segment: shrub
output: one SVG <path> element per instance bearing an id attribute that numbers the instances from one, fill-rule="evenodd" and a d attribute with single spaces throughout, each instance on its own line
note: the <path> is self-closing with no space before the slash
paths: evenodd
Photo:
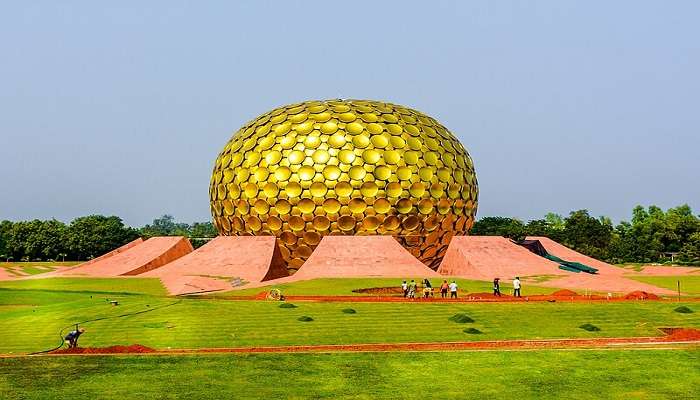
<path id="1" fill-rule="evenodd" d="M 279 308 L 290 309 L 297 308 L 297 306 L 291 303 L 283 303 L 279 305 Z"/>
<path id="2" fill-rule="evenodd" d="M 686 314 L 693 313 L 694 311 L 688 307 L 684 306 L 680 306 L 674 309 L 674 311 L 678 313 L 682 313 Z"/>
<path id="3" fill-rule="evenodd" d="M 578 327 L 581 329 L 591 332 L 599 331 L 602 330 L 598 327 L 589 323 L 587 323 L 580 326 Z"/>
<path id="4" fill-rule="evenodd" d="M 475 321 L 467 315 L 462 313 L 458 313 L 447 319 L 449 320 L 456 323 L 471 323 Z"/>
<path id="5" fill-rule="evenodd" d="M 462 331 L 468 334 L 481 334 L 483 333 L 479 330 L 475 328 L 467 328 Z"/>
<path id="6" fill-rule="evenodd" d="M 313 321 L 313 318 L 308 316 L 302 316 L 297 319 L 297 320 L 303 322 L 309 322 Z"/>
<path id="7" fill-rule="evenodd" d="M 342 312 L 346 314 L 356 314 L 357 312 L 357 311 L 351 308 L 347 308 L 342 310 Z"/>

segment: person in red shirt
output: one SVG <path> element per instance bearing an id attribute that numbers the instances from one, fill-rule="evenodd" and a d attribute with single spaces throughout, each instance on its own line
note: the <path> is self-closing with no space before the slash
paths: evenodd
<path id="1" fill-rule="evenodd" d="M 449 289 L 449 285 L 447 281 L 448 280 L 444 280 L 440 287 L 441 295 L 442 298 L 447 298 L 447 294 Z"/>

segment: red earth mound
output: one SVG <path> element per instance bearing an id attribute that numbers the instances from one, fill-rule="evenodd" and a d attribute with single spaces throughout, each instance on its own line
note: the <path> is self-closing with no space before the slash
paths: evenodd
<path id="1" fill-rule="evenodd" d="M 108 354 L 131 353 L 151 353 L 156 351 L 151 348 L 138 344 L 134 344 L 129 346 L 119 345 L 101 348 L 92 348 L 88 347 L 84 348 L 79 347 L 77 348 L 61 349 L 53 351 L 51 354 Z"/>
<path id="2" fill-rule="evenodd" d="M 552 296 L 577 296 L 579 295 L 575 292 L 571 290 L 565 289 L 561 289 L 563 290 L 559 290 L 552 293 Z"/>
<path id="3" fill-rule="evenodd" d="M 399 287 L 375 287 L 373 288 L 367 288 L 355 289 L 352 291 L 356 293 L 377 294 L 403 294 L 403 290 Z"/>
<path id="4" fill-rule="evenodd" d="M 700 330 L 691 328 L 660 328 L 660 330 L 667 334 L 666 339 L 670 341 L 679 341 L 696 340 L 700 340 Z"/>
<path id="5" fill-rule="evenodd" d="M 629 300 L 658 300 L 661 298 L 653 293 L 649 293 L 644 291 L 633 291 L 624 296 L 624 299 Z"/>

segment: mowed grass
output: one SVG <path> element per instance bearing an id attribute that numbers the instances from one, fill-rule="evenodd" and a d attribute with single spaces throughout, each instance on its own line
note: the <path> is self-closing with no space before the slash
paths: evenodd
<path id="1" fill-rule="evenodd" d="M 0 281 L 0 289 L 59 291 L 84 292 L 122 293 L 143 294 L 158 296 L 164 296 L 166 292 L 159 279 L 153 278 L 70 278 L 62 278 L 28 279 L 24 280 Z"/>
<path id="2" fill-rule="evenodd" d="M 0 353 L 21 353 L 51 349 L 59 344 L 61 330 L 81 321 L 88 332 L 81 338 L 81 345 L 95 347 L 137 343 L 156 348 L 189 348 L 288 345 L 418 342 L 584 337 L 657 336 L 661 334 L 656 328 L 668 326 L 700 327 L 700 312 L 683 314 L 672 311 L 678 306 L 685 305 L 698 312 L 698 302 L 679 303 L 673 302 L 550 303 L 473 303 L 467 304 L 441 303 L 357 303 L 295 302 L 296 308 L 279 308 L 280 302 L 213 299 L 180 299 L 134 293 L 118 292 L 74 292 L 75 285 L 67 285 L 72 291 L 13 289 L 0 289 L 0 332 L 22 332 L 8 335 L 0 344 Z M 474 323 L 458 324 L 448 320 L 456 314 L 464 314 L 473 319 Z M 600 332 L 588 332 L 578 327 L 587 323 L 600 327 Z M 471 326 L 484 333 L 479 335 L 468 335 L 462 331 Z M 309 322 L 298 321 L 303 315 L 314 319 Z M 343 313 L 346 308 L 355 309 L 355 314 Z M 119 306 L 112 306 L 108 300 L 118 300 Z"/>
<path id="3" fill-rule="evenodd" d="M 402 279 L 382 278 L 324 278 L 318 279 L 265 286 L 256 288 L 235 290 L 211 295 L 212 296 L 250 296 L 275 288 L 280 289 L 284 295 L 313 295 L 328 296 L 332 295 L 357 296 L 365 296 L 367 293 L 357 293 L 352 290 L 363 288 L 378 288 L 393 287 L 397 288 L 401 286 Z M 492 292 L 492 282 L 449 278 L 448 282 L 455 280 L 458 285 L 460 293 L 469 293 Z M 522 295 L 543 294 L 549 294 L 558 289 L 525 285 L 522 288 Z M 435 289 L 435 293 L 439 296 L 439 287 L 444 278 L 432 278 L 431 283 Z M 512 292 L 512 285 L 508 282 L 501 282 L 501 292 L 507 294 Z M 415 277 L 407 277 L 407 283 L 413 278 L 420 285 L 423 278 Z"/>
<path id="4" fill-rule="evenodd" d="M 700 296 L 700 275 L 680 275 L 678 276 L 629 276 L 629 278 L 642 282 L 669 289 L 675 291 L 677 290 L 677 282 L 680 281 L 681 295 Z"/>
<path id="5" fill-rule="evenodd" d="M 696 399 L 700 394 L 699 380 L 700 350 L 602 350 L 524 352 L 524 351 L 328 354 L 260 354 L 238 355 L 46 357 L 0 359 L 0 399 L 55 399 L 78 398 L 113 399 L 135 398 L 156 399 L 280 398 L 289 399 L 311 398 L 348 399 L 574 399 Z"/>
<path id="6" fill-rule="evenodd" d="M 28 275 L 34 275 L 53 271 L 60 267 L 74 266 L 83 262 L 70 261 L 62 262 L 0 262 L 0 267 L 5 269 L 12 274 L 19 276 Z"/>

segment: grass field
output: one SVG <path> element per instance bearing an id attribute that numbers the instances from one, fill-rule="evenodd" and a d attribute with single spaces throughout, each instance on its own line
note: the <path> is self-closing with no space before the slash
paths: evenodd
<path id="1" fill-rule="evenodd" d="M 402 280 L 389 278 L 349 278 L 345 279 L 333 278 L 325 278 L 287 283 L 255 288 L 235 290 L 211 295 L 212 296 L 249 296 L 278 287 L 285 295 L 350 295 L 363 296 L 363 293 L 354 293 L 353 289 L 364 288 L 393 287 L 400 287 Z M 455 279 L 461 293 L 492 292 L 492 282 L 460 279 Z M 554 288 L 542 287 L 523 284 L 522 295 L 535 294 L 548 294 L 558 290 Z M 501 282 L 501 289 L 503 293 L 511 293 L 512 285 L 507 282 Z M 442 283 L 442 278 L 431 279 L 432 286 L 436 288 Z M 419 284 L 421 279 L 415 278 Z M 450 282 L 454 279 L 450 278 Z"/>
<path id="2" fill-rule="evenodd" d="M 78 265 L 83 262 L 66 261 L 68 262 L 0 262 L 0 267 L 5 269 L 12 274 L 19 276 L 34 275 L 53 271 L 57 269 L 57 267 Z"/>
<path id="3" fill-rule="evenodd" d="M 155 348 L 184 348 L 271 345 L 427 342 L 506 339 L 631 336 L 659 336 L 658 327 L 668 326 L 700 327 L 700 307 L 694 301 L 686 304 L 696 313 L 682 314 L 672 311 L 679 304 L 673 302 L 556 303 L 445 304 L 435 303 L 344 303 L 296 302 L 297 308 L 281 309 L 278 302 L 213 299 L 178 299 L 162 296 L 162 288 L 153 285 L 157 280 L 133 279 L 62 279 L 3 282 L 0 288 L 0 332 L 23 332 L 0 343 L 0 353 L 17 353 L 44 350 L 60 344 L 59 331 L 77 322 L 97 320 L 83 325 L 89 331 L 80 339 L 83 346 L 103 346 L 138 343 Z M 458 313 L 467 313 L 476 322 L 468 324 L 451 323 L 448 318 Z M 587 322 L 602 328 L 600 332 L 588 332 L 578 328 Z M 467 335 L 463 328 L 472 326 L 482 331 L 482 335 Z M 309 315 L 315 321 L 303 323 L 297 319 Z M 357 314 L 346 314 L 341 311 L 346 308 L 354 308 Z M 119 300 L 120 306 L 111 306 L 108 300 Z"/>
<path id="4" fill-rule="evenodd" d="M 166 291 L 158 279 L 152 278 L 47 278 L 43 279 L 14 280 L 10 281 L 0 281 L 0 289 L 26 290 L 41 291 L 49 291 L 95 293 L 113 293 L 136 294 L 145 294 L 157 296 L 162 296 L 166 295 Z"/>
<path id="5" fill-rule="evenodd" d="M 473 352 L 239 355 L 67 357 L 0 359 L 0 399 L 55 399 L 78 398 L 120 399 L 128 398 L 163 399 L 267 398 L 442 399 L 629 399 L 696 399 L 700 394 L 700 350 L 614 350 L 546 351 L 532 352 L 515 351 Z"/>
<path id="6" fill-rule="evenodd" d="M 680 281 L 681 289 L 682 294 L 692 296 L 700 296 L 700 275 L 681 275 L 679 276 L 630 276 L 628 277 L 638 281 L 673 290 L 677 290 L 677 282 Z"/>

